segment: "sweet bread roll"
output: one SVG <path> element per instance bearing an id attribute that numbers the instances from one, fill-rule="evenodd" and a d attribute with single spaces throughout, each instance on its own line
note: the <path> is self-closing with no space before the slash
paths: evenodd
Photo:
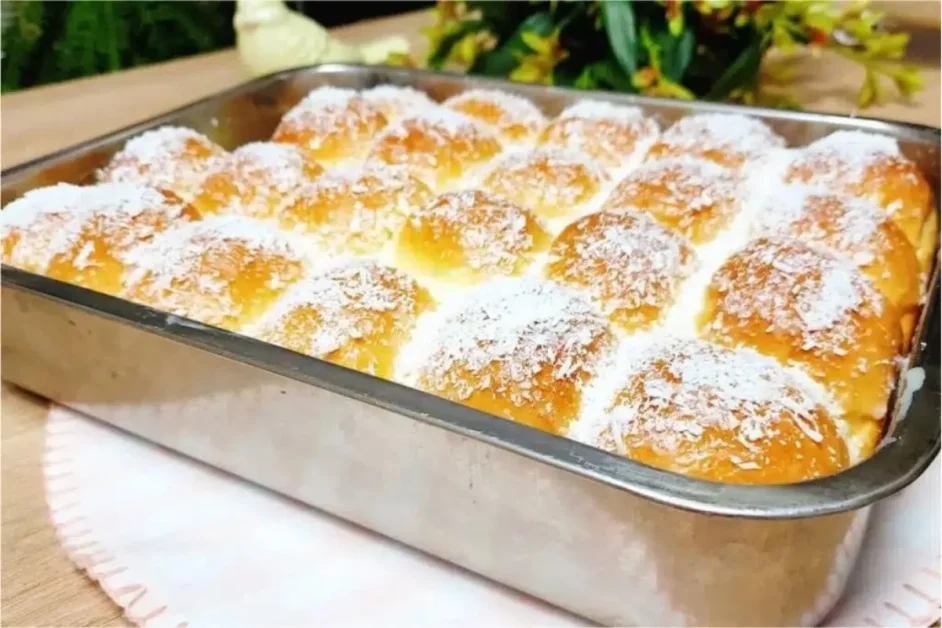
<path id="1" fill-rule="evenodd" d="M 896 371 L 896 362 L 901 346 L 901 333 L 895 308 L 879 293 L 850 261 L 793 239 L 781 238 L 760 238 L 735 253 L 715 272 L 709 286 L 700 320 L 701 331 L 709 338 L 727 346 L 749 346 L 786 364 L 800 365 L 814 379 L 830 391 L 841 405 L 846 418 L 854 423 L 854 437 L 870 452 L 879 438 Z"/>
<path id="2" fill-rule="evenodd" d="M 287 288 L 301 277 L 305 266 L 304 257 L 284 235 L 267 227 L 264 223 L 237 216 L 212 217 L 165 232 L 150 242 L 134 249 L 128 255 L 129 271 L 126 276 L 124 296 L 133 301 L 208 324 L 235 331 L 258 319 Z"/>
<path id="3" fill-rule="evenodd" d="M 63 184 L 31 191 L 6 206 L 0 214 L 0 239 L 3 243 L 3 261 L 16 267 L 109 294 L 117 294 L 121 288 L 127 253 L 130 249 L 172 226 L 195 218 L 195 212 L 178 198 L 170 193 L 139 185 L 123 183 L 103 183 L 85 187 Z"/>
<path id="4" fill-rule="evenodd" d="M 708 161 L 696 159 L 671 159 L 647 163 L 627 175 L 616 187 L 604 204 L 604 208 L 619 209 L 625 207 L 634 207 L 650 215 L 661 224 L 698 244 L 712 240 L 720 230 L 727 226 L 740 210 L 742 192 L 742 179 L 737 172 Z"/>
<path id="5" fill-rule="evenodd" d="M 499 153 L 502 147 L 496 135 L 487 128 L 468 117 L 441 106 L 435 109 L 426 109 L 387 128 L 378 138 L 371 153 L 371 157 L 388 164 L 405 166 L 416 176 L 420 178 L 437 191 L 444 191 L 459 185 L 464 176 L 473 172 Z"/>
<path id="6" fill-rule="evenodd" d="M 658 135 L 658 125 L 651 119 L 646 117 L 639 108 L 587 100 L 568 107 L 545 128 L 540 140 L 543 145 L 567 148 L 587 154 L 607 167 L 617 168 L 627 165 L 634 158 L 644 153 Z"/>
<path id="7" fill-rule="evenodd" d="M 529 143 L 534 141 L 547 123 L 545 116 L 532 102 L 522 97 L 496 90 L 472 89 L 456 95 L 446 100 L 443 105 L 477 120 L 493 128 L 507 142 Z"/>
<path id="8" fill-rule="evenodd" d="M 908 318 L 908 330 L 904 328 L 904 337 L 908 338 L 921 297 L 921 280 L 919 263 L 912 245 L 882 210 L 871 201 L 799 185 L 789 185 L 775 191 L 760 209 L 753 232 L 760 235 L 777 235 L 793 237 L 808 243 L 819 245 L 846 256 L 853 261 L 870 280 L 876 288 Z"/>
<path id="9" fill-rule="evenodd" d="M 319 162 L 330 163 L 359 159 L 366 155 L 376 135 L 387 126 L 387 119 L 378 107 L 368 102 L 354 90 L 323 86 L 312 91 L 283 117 L 272 138 L 273 142 L 293 144 L 301 147 Z"/>
<path id="10" fill-rule="evenodd" d="M 363 165 L 339 168 L 330 170 L 302 189 L 278 217 L 283 228 L 304 234 L 318 241 L 321 247 L 328 250 L 356 254 L 375 253 L 391 241 L 410 212 L 426 203 L 433 197 L 426 185 L 409 174 L 407 169 L 379 163 L 368 163 Z"/>
<path id="11" fill-rule="evenodd" d="M 186 200 L 191 200 L 205 178 L 220 160 L 227 155 L 226 151 L 203 135 L 187 128 L 170 126 L 164 126 L 144 133 L 128 141 L 125 145 L 98 174 L 100 181 L 144 185 L 172 192 Z"/>
<path id="12" fill-rule="evenodd" d="M 417 384 L 421 389 L 495 415 L 555 433 L 563 433 L 581 409 L 583 387 L 613 348 L 616 339 L 605 320 L 573 292 L 550 282 L 529 278 L 518 278 L 489 283 L 470 292 L 458 308 L 445 316 L 426 349 L 428 353 L 418 369 Z"/>
<path id="13" fill-rule="evenodd" d="M 467 284 L 498 276 L 518 275 L 531 263 L 534 253 L 544 250 L 548 246 L 550 238 L 539 222 L 530 212 L 501 198 L 485 192 L 469 190 L 444 194 L 409 216 L 399 235 L 397 247 L 397 259 L 401 266 L 417 274 L 424 274 L 448 283 Z"/>
<path id="14" fill-rule="evenodd" d="M 730 349 L 694 339 L 677 339 L 655 344 L 644 351 L 624 377 L 606 414 L 599 423 L 600 436 L 592 443 L 648 465 L 710 481 L 741 484 L 774 484 L 793 483 L 838 473 L 849 464 L 848 450 L 832 415 L 805 388 L 802 381 L 774 360 L 747 348 Z"/>
<path id="15" fill-rule="evenodd" d="M 928 269 L 937 243 L 938 220 L 932 205 L 932 194 L 930 186 L 917 166 L 902 155 L 896 140 L 884 136 L 856 131 L 839 131 L 817 141 L 796 153 L 785 174 L 785 182 L 797 182 L 821 185 L 833 192 L 841 192 L 874 200 L 883 208 L 916 249 L 923 269 Z"/>
<path id="16" fill-rule="evenodd" d="M 298 283 L 270 310 L 249 334 L 261 340 L 384 378 L 391 378 L 395 361 L 400 348 L 409 339 L 418 316 L 435 304 L 426 290 L 400 271 L 369 261 L 358 261 L 342 264 Z"/>
<path id="17" fill-rule="evenodd" d="M 216 214 L 238 214 L 256 218 L 270 218 L 278 214 L 283 205 L 291 200 L 301 187 L 323 172 L 322 168 L 307 154 L 297 146 L 267 142 L 257 142 L 244 145 L 234 151 L 206 178 L 194 197 L 193 206 L 204 216 Z"/>
<path id="18" fill-rule="evenodd" d="M 621 212 L 606 211 L 588 215 L 567 226 L 552 243 L 546 275 L 549 279 L 586 292 L 599 308 L 614 323 L 629 331 L 646 327 L 659 319 L 674 301 L 681 282 L 693 272 L 696 262 L 694 251 L 683 238 L 661 226 L 646 215 L 626 210 Z"/>
<path id="19" fill-rule="evenodd" d="M 663 133 L 647 154 L 648 160 L 687 156 L 710 160 L 723 166 L 737 168 L 766 154 L 771 150 L 785 147 L 785 141 L 759 119 L 737 114 L 698 114 L 682 118 Z"/>
<path id="20" fill-rule="evenodd" d="M 605 171 L 586 155 L 573 151 L 556 148 L 538 148 L 532 151 L 509 153 L 495 160 L 482 185 L 484 189 L 501 196 L 546 218 L 562 218 L 578 215 L 594 200 L 609 179 Z"/>
<path id="21" fill-rule="evenodd" d="M 406 117 L 413 115 L 418 111 L 429 108 L 435 108 L 440 106 L 423 92 L 408 86 L 381 85 L 362 91 L 362 97 L 366 102 L 379 109 L 390 123 L 394 123 Z"/>

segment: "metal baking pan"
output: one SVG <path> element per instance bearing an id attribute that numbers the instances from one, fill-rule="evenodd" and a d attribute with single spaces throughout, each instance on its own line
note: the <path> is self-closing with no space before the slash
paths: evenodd
<path id="1" fill-rule="evenodd" d="M 2 280 L 3 379 L 121 428 L 346 519 L 600 623 L 620 625 L 806 625 L 818 623 L 835 604 L 857 557 L 871 504 L 914 481 L 938 453 L 940 440 L 938 268 L 934 272 L 912 352 L 900 380 L 911 385 L 897 397 L 888 439 L 872 458 L 835 476 L 795 485 L 769 487 L 720 485 L 653 469 L 581 444 L 491 416 L 412 389 L 149 308 L 4 266 Z M 281 115 L 310 89 L 325 84 L 362 88 L 384 83 L 412 85 L 440 99 L 470 86 L 496 87 L 529 97 L 551 115 L 579 98 L 640 105 L 664 125 L 689 112 L 737 111 L 760 117 L 794 144 L 809 142 L 836 129 L 861 129 L 892 135 L 923 168 L 939 196 L 939 130 L 866 119 L 572 91 L 421 71 L 340 65 L 329 65 L 276 73 L 111 135 L 2 172 L 3 203 L 35 187 L 60 181 L 86 182 L 128 138 L 158 124 L 190 125 L 228 148 L 269 137 Z"/>

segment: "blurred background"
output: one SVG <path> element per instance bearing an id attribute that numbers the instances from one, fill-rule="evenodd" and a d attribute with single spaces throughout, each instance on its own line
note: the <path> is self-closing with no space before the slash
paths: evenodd
<path id="1" fill-rule="evenodd" d="M 0 89 L 5 93 L 40 85 L 111 72 L 226 48 L 235 45 L 233 22 L 235 3 L 214 0 L 0 0 L 2 19 Z M 910 34 L 911 40 L 905 56 L 908 60 L 939 67 L 939 48 L 940 2 L 936 0 L 893 0 L 872 2 L 869 6 L 886 13 L 886 28 Z M 352 1 L 300 0 L 286 3 L 327 28 L 432 7 L 433 1 Z"/>
<path id="2" fill-rule="evenodd" d="M 82 0 L 47 1 L 43 0 L 1 0 L 3 33 L 0 38 L 3 54 L 0 82 L 3 93 L 44 84 L 119 70 L 228 47 L 236 43 L 232 23 L 236 3 L 213 0 L 150 0 L 146 1 Z M 430 7 L 434 2 L 400 1 L 357 1 L 335 2 L 312 0 L 288 1 L 289 6 L 328 27 Z"/>

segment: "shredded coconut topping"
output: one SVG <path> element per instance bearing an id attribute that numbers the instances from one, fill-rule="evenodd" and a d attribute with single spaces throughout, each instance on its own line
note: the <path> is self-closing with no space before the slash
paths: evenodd
<path id="1" fill-rule="evenodd" d="M 535 218 L 518 206 L 485 192 L 468 190 L 444 194 L 425 207 L 413 213 L 408 220 L 409 226 L 418 231 L 432 242 L 443 241 L 456 241 L 463 257 L 462 263 L 476 271 L 482 271 L 488 274 L 510 274 L 514 272 L 522 256 L 534 246 L 533 230 Z"/>
<path id="2" fill-rule="evenodd" d="M 203 135 L 189 128 L 165 126 L 144 133 L 128 141 L 124 147 L 99 174 L 101 181 L 138 183 L 171 190 L 185 196 L 190 195 L 226 152 Z"/>
<path id="3" fill-rule="evenodd" d="M 845 153 L 849 156 L 878 155 L 897 156 L 901 155 L 897 141 L 891 137 L 859 131 L 837 131 L 810 144 L 806 149 L 812 152 L 824 151 Z"/>
<path id="4" fill-rule="evenodd" d="M 307 124 L 312 120 L 316 120 L 322 114 L 339 112 L 348 109 L 351 103 L 360 99 L 359 94 L 354 89 L 340 88 L 328 85 L 319 87 L 311 91 L 283 116 L 283 122 Z"/>
<path id="5" fill-rule="evenodd" d="M 386 128 L 377 140 L 372 153 L 375 158 L 384 162 L 418 168 L 422 176 L 433 174 L 431 183 L 440 184 L 436 177 L 462 176 L 501 150 L 501 145 L 495 134 L 483 125 L 469 117 L 445 107 L 420 111 L 416 114 Z"/>
<path id="6" fill-rule="evenodd" d="M 629 376 L 627 385 L 617 396 L 608 417 L 616 446 L 624 453 L 626 442 L 647 446 L 664 453 L 676 452 L 690 443 L 701 444 L 697 449 L 702 456 L 710 456 L 728 447 L 724 442 L 734 441 L 743 444 L 747 458 L 738 460 L 740 468 L 749 469 L 741 464 L 764 466 L 770 463 L 764 449 L 778 437 L 783 423 L 790 422 L 811 442 L 820 443 L 824 439 L 819 420 L 828 420 L 824 409 L 802 390 L 777 361 L 748 349 L 728 349 L 696 340 L 673 340 L 650 348 Z"/>
<path id="7" fill-rule="evenodd" d="M 792 173 L 787 176 L 788 180 L 798 179 L 810 183 L 832 183 L 857 182 L 862 176 L 865 169 L 880 161 L 888 159 L 894 160 L 902 158 L 898 144 L 893 138 L 859 131 L 838 131 L 814 142 L 805 148 L 795 152 L 792 168 Z"/>
<path id="8" fill-rule="evenodd" d="M 761 320 L 769 333 L 782 333 L 795 337 L 801 350 L 843 355 L 859 340 L 857 330 L 858 324 L 852 313 L 882 313 L 883 303 L 879 295 L 851 262 L 828 252 L 791 239 L 780 238 L 772 239 L 765 238 L 755 241 L 730 257 L 713 277 L 713 288 L 718 292 L 718 317 L 711 324 L 711 328 L 718 331 L 724 326 L 754 325 Z"/>
<path id="9" fill-rule="evenodd" d="M 642 110 L 638 107 L 618 105 L 603 101 L 591 100 L 583 100 L 566 108 L 557 117 L 562 120 L 574 118 L 578 119 L 609 120 L 627 124 L 633 124 L 646 119 Z"/>
<path id="10" fill-rule="evenodd" d="M 185 210 L 183 203 L 170 200 L 156 189 L 128 183 L 103 183 L 91 186 L 61 184 L 31 191 L 6 206 L 0 214 L 0 239 L 4 240 L 16 236 L 18 241 L 8 262 L 44 273 L 55 256 L 69 252 L 87 239 L 72 263 L 80 269 L 94 250 L 92 239 L 101 239 L 118 258 L 123 258 L 129 248 L 150 238 L 181 218 Z"/>
<path id="11" fill-rule="evenodd" d="M 586 290 L 604 313 L 631 327 L 647 323 L 659 317 L 660 311 L 670 305 L 680 282 L 694 270 L 696 262 L 692 248 L 681 238 L 644 215 L 628 211 L 591 214 L 571 224 L 557 239 L 550 251 L 549 277 L 568 285 Z"/>
<path id="12" fill-rule="evenodd" d="M 778 186 L 761 207 L 753 231 L 758 234 L 771 235 L 785 235 L 826 247 L 849 256 L 855 264 L 862 266 L 872 263 L 887 250 L 886 228 L 890 220 L 886 213 L 871 201 L 846 195 L 834 194 L 822 189 L 795 184 Z"/>
<path id="13" fill-rule="evenodd" d="M 547 126 L 542 138 L 544 144 L 562 146 L 585 153 L 601 161 L 607 166 L 620 166 L 645 150 L 658 134 L 657 124 L 651 119 L 645 117 L 639 108 L 614 105 L 606 102 L 585 100 L 569 107 Z"/>
<path id="14" fill-rule="evenodd" d="M 424 129 L 428 134 L 437 134 L 444 143 L 458 137 L 487 135 L 487 131 L 479 122 L 468 116 L 444 107 L 438 107 L 430 109 L 424 109 L 413 113 L 397 124 L 390 126 L 383 135 L 405 137 L 410 126 Z"/>
<path id="15" fill-rule="evenodd" d="M 540 110 L 528 99 L 498 90 L 472 89 L 452 97 L 445 101 L 444 105 L 463 113 L 515 136 L 525 136 L 536 132 L 545 125 L 546 119 Z"/>
<path id="16" fill-rule="evenodd" d="M 434 339 L 431 356 L 424 366 L 421 379 L 441 383 L 455 391 L 459 398 L 467 398 L 476 391 L 494 387 L 520 404 L 528 402 L 533 394 L 528 385 L 537 373 L 548 371 L 554 380 L 572 380 L 593 371 L 597 357 L 595 347 L 608 340 L 606 322 L 574 293 L 553 283 L 530 278 L 498 280 L 468 293 L 463 308 L 445 318 Z"/>
<path id="17" fill-rule="evenodd" d="M 302 153 L 300 148 L 293 145 L 268 142 L 257 142 L 244 145 L 236 150 L 226 159 L 220 161 L 206 180 L 194 200 L 194 204 L 202 211 L 214 213 L 229 212 L 258 217 L 265 217 L 277 213 L 280 207 L 292 200 L 302 187 L 321 171 L 320 167 Z"/>
<path id="18" fill-rule="evenodd" d="M 320 357 L 327 357 L 333 352 L 349 346 L 354 341 L 388 342 L 394 340 L 393 335 L 410 332 L 420 309 L 417 299 L 420 288 L 416 282 L 399 271 L 368 260 L 357 260 L 339 265 L 297 284 L 269 312 L 260 322 L 255 334 L 269 341 Z M 304 323 L 305 311 L 313 311 L 315 318 Z"/>
<path id="19" fill-rule="evenodd" d="M 312 91 L 284 116 L 273 136 L 275 142 L 297 143 L 316 154 L 318 158 L 331 160 L 351 158 L 362 154 L 375 134 L 386 126 L 387 120 L 378 107 L 362 98 L 355 90 L 323 86 Z"/>
<path id="20" fill-rule="evenodd" d="M 684 117 L 667 130 L 661 138 L 661 142 L 681 151 L 700 153 L 707 151 L 726 151 L 742 155 L 746 159 L 756 158 L 771 150 L 785 147 L 785 140 L 776 134 L 763 122 L 757 118 L 734 114 L 703 114 Z"/>
<path id="21" fill-rule="evenodd" d="M 636 207 L 650 214 L 666 226 L 677 229 L 695 240 L 709 239 L 716 230 L 726 224 L 739 209 L 742 180 L 737 172 L 706 160 L 683 158 L 661 160 L 645 164 L 631 173 L 619 183 L 605 203 L 606 208 Z"/>
<path id="22" fill-rule="evenodd" d="M 309 178 L 305 168 L 306 164 L 305 157 L 299 148 L 292 145 L 267 142 L 255 142 L 241 146 L 232 153 L 232 160 L 235 170 L 256 184 L 261 183 L 276 190 L 283 195 L 294 191 Z"/>
<path id="23" fill-rule="evenodd" d="M 375 194 L 379 192 L 397 192 L 409 189 L 417 183 L 405 167 L 373 161 L 369 161 L 359 165 L 354 165 L 332 168 L 316 179 L 309 187 L 317 193 L 329 193 L 343 195 L 362 196 Z"/>
<path id="24" fill-rule="evenodd" d="M 299 191 L 296 202 L 281 213 L 281 224 L 285 228 L 318 236 L 329 246 L 335 247 L 338 243 L 362 248 L 362 252 L 371 251 L 385 244 L 402 225 L 406 215 L 426 202 L 432 196 L 427 187 L 409 174 L 407 168 L 376 162 L 368 162 L 361 165 L 333 168 Z"/>
<path id="25" fill-rule="evenodd" d="M 428 108 L 437 108 L 438 104 L 430 98 L 423 92 L 408 86 L 380 85 L 361 92 L 364 100 L 381 110 L 391 122 L 411 115 L 415 112 L 424 110 Z"/>
<path id="26" fill-rule="evenodd" d="M 577 151 L 547 146 L 528 151 L 507 153 L 494 161 L 484 184 L 484 188 L 544 215 L 557 216 L 572 214 L 574 210 L 592 200 L 608 180 L 608 176 L 595 160 Z"/>
<path id="27" fill-rule="evenodd" d="M 222 259 L 233 254 L 233 248 L 240 248 L 245 260 L 272 257 L 299 261 L 304 257 L 296 244 L 285 235 L 265 223 L 237 216 L 217 216 L 190 223 L 165 232 L 152 241 L 130 251 L 127 260 L 133 269 L 126 278 L 126 285 L 133 286 L 148 277 L 155 291 L 170 289 L 175 280 L 190 280 L 203 286 L 210 291 L 221 291 L 226 287 L 205 273 L 209 270 L 201 261 L 206 257 L 216 257 Z"/>

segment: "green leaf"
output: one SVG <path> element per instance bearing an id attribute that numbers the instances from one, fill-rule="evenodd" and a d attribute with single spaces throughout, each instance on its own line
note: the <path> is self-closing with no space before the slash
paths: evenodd
<path id="1" fill-rule="evenodd" d="M 628 0 L 609 0 L 601 3 L 604 17 L 604 24 L 612 52 L 619 63 L 629 77 L 637 71 L 637 34 L 634 9 Z"/>
<path id="2" fill-rule="evenodd" d="M 489 28 L 499 40 L 503 40 L 514 32 L 517 25 L 533 9 L 527 2 L 502 2 L 491 0 L 469 0 L 465 3 L 470 12 L 480 11 L 480 19 L 488 24 Z"/>
<path id="3" fill-rule="evenodd" d="M 541 36 L 548 36 L 555 30 L 555 24 L 551 15 L 546 12 L 541 12 L 532 15 L 522 22 L 512 36 L 507 39 L 504 43 L 493 50 L 478 57 L 469 73 L 490 76 L 506 76 L 519 65 L 519 56 L 535 52 L 526 45 L 523 39 L 523 33 L 534 33 Z"/>
<path id="4" fill-rule="evenodd" d="M 683 77 L 693 55 L 695 44 L 695 38 L 692 30 L 686 30 L 677 38 L 665 32 L 660 38 L 659 45 L 661 52 L 661 73 L 673 82 L 679 82 Z"/>
<path id="5" fill-rule="evenodd" d="M 587 66 L 583 70 L 581 74 L 577 77 L 574 83 L 574 86 L 579 89 L 590 90 L 597 88 L 598 84 L 593 72 L 591 66 Z"/>
<path id="6" fill-rule="evenodd" d="M 553 85 L 564 86 L 574 86 L 578 87 L 577 83 L 586 71 L 584 63 L 567 59 L 556 66 L 553 70 Z M 590 86 L 585 89 L 591 89 Z"/>
<path id="7" fill-rule="evenodd" d="M 632 84 L 629 77 L 618 63 L 613 59 L 605 59 L 607 60 L 597 61 L 589 66 L 597 83 L 607 88 L 622 92 L 627 92 L 636 93 L 637 91 Z"/>
<path id="8" fill-rule="evenodd" d="M 431 52 L 427 60 L 428 66 L 432 69 L 439 69 L 446 63 L 453 48 L 459 41 L 469 34 L 478 32 L 487 28 L 487 23 L 482 20 L 471 20 L 458 23 L 452 28 L 448 34 L 444 36 L 435 50 Z"/>
<path id="9" fill-rule="evenodd" d="M 754 82 L 757 78 L 765 44 L 765 39 L 754 38 L 752 42 L 746 46 L 727 68 L 723 74 L 714 82 L 705 97 L 708 100 L 724 100 L 734 89 L 746 86 Z"/>

